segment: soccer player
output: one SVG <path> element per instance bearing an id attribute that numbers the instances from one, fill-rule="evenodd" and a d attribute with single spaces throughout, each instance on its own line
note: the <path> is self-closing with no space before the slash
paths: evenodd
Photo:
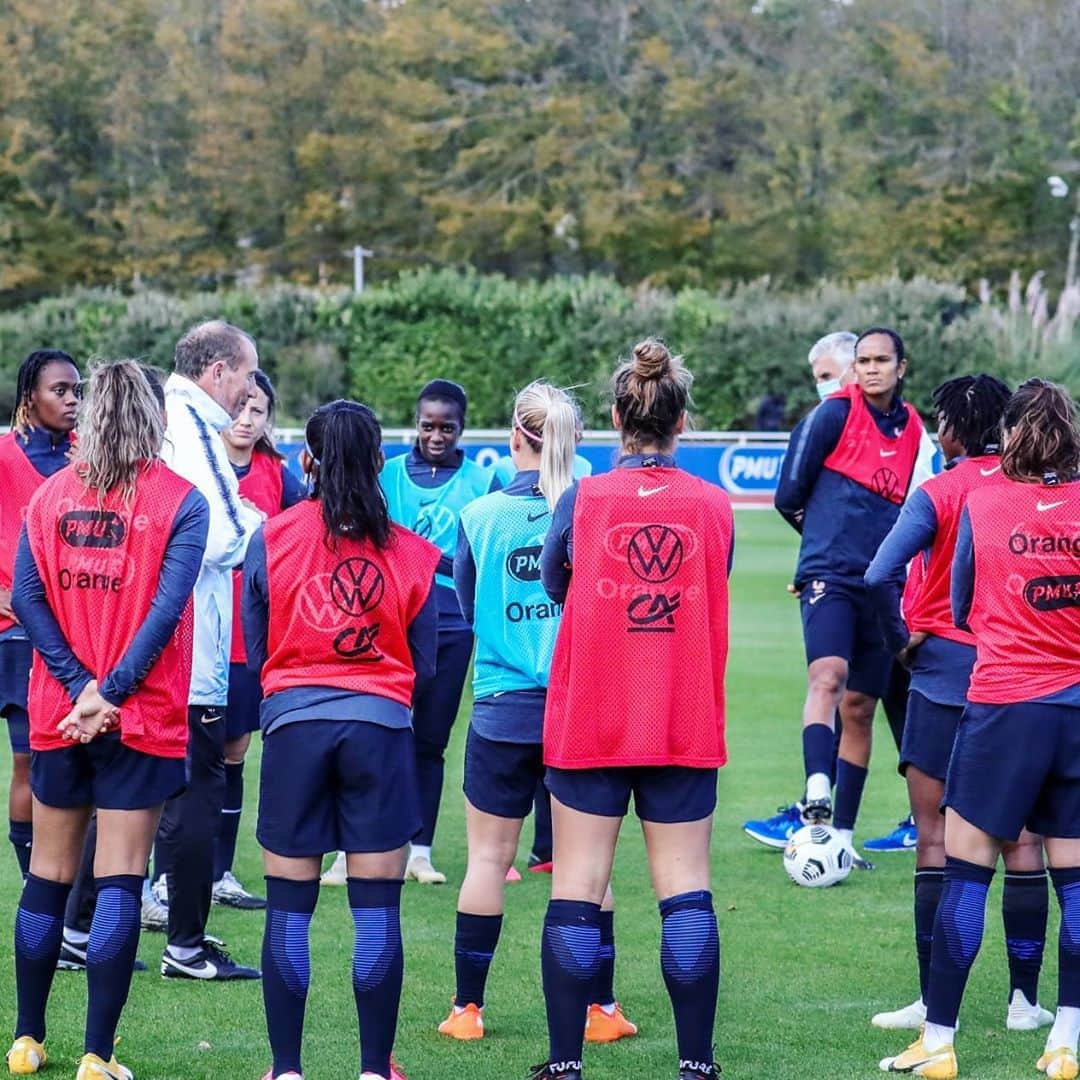
<path id="1" fill-rule="evenodd" d="M 579 1080 L 586 1012 L 601 963 L 602 901 L 610 878 L 616 841 L 632 793 L 642 825 L 662 922 L 661 967 L 675 1013 L 680 1080 L 705 1080 L 720 1073 L 713 1060 L 712 1039 L 719 980 L 719 939 L 710 889 L 709 849 L 719 767 L 725 763 L 724 682 L 728 637 L 728 577 L 733 546 L 733 516 L 725 492 L 678 469 L 673 456 L 686 420 L 692 374 L 660 341 L 641 341 L 613 374 L 613 424 L 620 433 L 622 456 L 613 472 L 578 481 L 559 499 L 541 557 L 543 587 L 555 602 L 566 604 L 556 643 L 545 710 L 544 753 L 553 811 L 555 845 L 552 892 L 542 937 L 542 967 L 550 1043 L 548 1061 L 533 1068 L 532 1079 Z"/>
<path id="2" fill-rule="evenodd" d="M 228 698 L 225 717 L 225 799 L 217 838 L 212 899 L 214 903 L 249 910 L 265 908 L 265 901 L 245 890 L 232 872 L 243 802 L 244 760 L 253 732 L 259 729 L 259 708 L 262 696 L 257 673 L 247 669 L 240 613 L 241 570 L 233 570 L 234 598 Z M 267 375 L 258 369 L 254 375 L 254 387 L 236 420 L 221 433 L 229 460 L 238 481 L 239 495 L 268 518 L 299 502 L 305 496 L 300 482 L 287 467 L 273 440 L 272 422 L 276 408 L 276 393 Z"/>
<path id="3" fill-rule="evenodd" d="M 419 394 L 416 407 L 417 438 L 411 452 L 388 459 L 380 478 L 393 520 L 434 543 L 442 553 L 434 581 L 439 614 L 439 645 L 435 677 L 420 688 L 414 706 L 413 721 L 421 805 L 421 827 L 411 846 L 405 877 L 423 884 L 445 884 L 446 876 L 432 865 L 432 850 L 444 778 L 444 757 L 458 709 L 472 651 L 472 631 L 462 616 L 453 584 L 453 559 L 457 541 L 458 516 L 463 508 L 495 485 L 491 471 L 468 459 L 458 445 L 466 422 L 467 400 L 464 389 L 454 382 L 438 379 L 428 383 Z"/>
<path id="4" fill-rule="evenodd" d="M 975 638 L 954 626 L 949 606 L 949 580 L 960 515 L 969 492 L 1004 482 L 997 453 L 1001 417 L 1011 393 L 1003 382 L 985 374 L 951 379 L 934 390 L 933 403 L 938 419 L 939 443 L 948 462 L 945 473 L 931 479 L 910 497 L 867 571 L 865 581 L 889 649 L 912 668 L 911 688 L 899 768 L 906 779 L 918 829 L 914 908 L 920 999 L 899 1010 L 876 1014 L 871 1022 L 881 1028 L 918 1028 L 926 1019 L 925 1001 L 934 918 L 941 892 L 945 864 L 944 821 L 940 811 L 950 755 L 966 701 L 968 684 L 975 659 Z M 1010 975 L 1007 1028 L 1029 1031 L 1052 1022 L 1053 1016 L 1036 1003 L 1047 921 L 1048 891 L 1040 838 L 1025 830 L 1017 843 L 1006 843 L 1002 849 L 1006 870 L 1002 907 Z M 907 566 L 917 560 L 906 587 Z"/>
<path id="5" fill-rule="evenodd" d="M 300 1080 L 303 1025 L 309 978 L 309 926 L 319 895 L 319 870 L 324 852 L 346 851 L 348 900 L 355 926 L 352 978 L 360 1031 L 362 1080 L 401 1080 L 391 1061 L 403 975 L 400 899 L 408 843 L 421 824 L 410 712 L 416 681 L 434 670 L 438 625 L 432 578 L 441 553 L 434 545 L 390 521 L 378 480 L 383 461 L 380 425 L 369 408 L 353 401 L 335 401 L 318 409 L 307 423 L 302 465 L 314 486 L 314 497 L 267 521 L 251 542 L 244 569 L 243 619 L 249 666 L 261 670 L 263 748 L 258 830 L 267 877 L 263 991 L 273 1063 L 266 1080 Z"/>
<path id="6" fill-rule="evenodd" d="M 548 674 L 562 607 L 548 598 L 539 579 L 540 555 L 552 509 L 572 481 L 577 410 L 568 394 L 540 380 L 526 387 L 515 397 L 510 449 L 518 470 L 504 489 L 476 500 L 461 511 L 454 577 L 462 612 L 475 629 L 478 647 L 474 673 L 474 705 L 466 743 L 464 783 L 469 862 L 459 896 L 454 950 L 457 981 L 454 1007 L 438 1031 L 461 1041 L 484 1037 L 484 987 L 502 927 L 505 877 L 514 860 L 522 825 L 543 774 L 542 732 Z M 614 944 L 612 902 L 608 891 L 601 917 L 601 968 L 596 990 L 590 999 L 585 1038 L 605 1043 L 637 1032 L 625 1018 L 613 994 Z"/>
<path id="7" fill-rule="evenodd" d="M 798 425 L 783 465 L 776 496 L 776 509 L 802 536 L 794 583 L 799 593 L 808 668 L 808 691 L 803 712 L 803 746 L 806 786 L 802 818 L 810 823 L 830 820 L 852 851 L 855 865 L 870 866 L 853 854 L 853 833 L 869 764 L 874 710 L 887 685 L 892 664 L 863 584 L 865 569 L 896 519 L 912 481 L 923 428 L 915 409 L 902 400 L 901 390 L 906 361 L 903 340 L 890 328 L 873 328 L 860 334 L 855 346 L 855 383 L 827 398 Z M 843 728 L 836 770 L 836 804 L 834 813 L 830 775 L 835 709 L 840 708 Z"/>
<path id="8" fill-rule="evenodd" d="M 0 465 L 5 481 L 0 487 L 0 711 L 6 719 L 13 760 L 9 794 L 9 835 L 22 875 L 28 872 L 32 842 L 29 729 L 27 711 L 27 690 L 33 648 L 11 605 L 11 583 L 17 544 L 27 504 L 41 483 L 68 463 L 81 388 L 79 372 L 69 354 L 58 350 L 36 350 L 21 362 L 17 375 L 16 403 L 10 432 L 0 437 Z"/>
<path id="9" fill-rule="evenodd" d="M 163 803 L 184 786 L 191 648 L 191 594 L 200 569 L 210 517 L 204 496 L 158 460 L 165 425 L 146 379 L 134 361 L 100 365 L 93 373 L 73 465 L 45 482 L 30 503 L 16 559 L 13 604 L 36 649 L 29 690 L 35 842 L 15 922 L 16 983 L 19 1015 L 7 1065 L 14 1075 L 34 1074 L 45 1064 L 46 1005 L 60 949 L 65 903 L 81 858 L 90 810 L 97 807 L 97 836 L 94 869 L 97 900 L 86 950 L 88 1000 L 84 1051 L 77 1080 L 131 1080 L 132 1073 L 113 1056 L 116 1029 L 128 992 L 139 936 L 140 901 L 145 868 Z"/>
<path id="10" fill-rule="evenodd" d="M 1080 1008 L 1080 750 L 1080 657 L 1075 646 L 1080 634 L 1080 482 L 1080 443 L 1075 404 L 1064 389 L 1034 378 L 1021 386 L 1006 405 L 1002 423 L 1000 470 L 1008 482 L 972 489 L 960 514 L 951 578 L 951 606 L 955 624 L 975 635 L 976 658 L 945 784 L 945 867 L 943 887 L 934 922 L 927 995 L 927 1020 L 921 1036 L 900 1055 L 881 1061 L 881 1069 L 949 1080 L 957 1075 L 954 1033 L 968 974 L 982 942 L 987 892 L 1004 842 L 1017 840 L 1025 827 L 1043 836 L 1061 912 L 1058 1011 L 1036 1067 L 1054 1080 L 1076 1077 Z"/>

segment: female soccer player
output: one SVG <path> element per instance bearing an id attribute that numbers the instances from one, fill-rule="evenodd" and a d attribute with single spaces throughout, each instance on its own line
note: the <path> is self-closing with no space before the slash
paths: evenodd
<path id="1" fill-rule="evenodd" d="M 870 758 L 873 717 L 877 701 L 885 693 L 892 664 L 863 584 L 863 574 L 895 520 L 912 481 L 923 429 L 917 412 L 901 398 L 901 383 L 907 364 L 902 338 L 889 328 L 873 328 L 860 334 L 855 347 L 855 383 L 827 398 L 797 428 L 782 467 L 775 507 L 802 536 L 794 586 L 799 590 L 808 669 L 808 690 L 803 712 L 803 747 L 806 784 L 803 820 L 832 822 L 850 848 Z M 836 804 L 834 813 L 830 780 L 834 716 L 839 707 L 843 727 L 836 770 Z M 853 855 L 857 865 L 870 866 Z"/>
<path id="2" fill-rule="evenodd" d="M 927 1021 L 920 1038 L 899 1056 L 882 1060 L 881 1069 L 947 1079 L 958 1075 L 953 1036 L 967 977 L 981 943 L 987 892 L 1004 842 L 1016 840 L 1025 827 L 1043 836 L 1061 911 L 1058 1012 L 1037 1067 L 1050 1078 L 1076 1078 L 1080 1007 L 1080 728 L 1076 722 L 1080 703 L 1080 541 L 1077 531 L 1080 520 L 1080 443 L 1075 404 L 1062 387 L 1031 379 L 1014 394 L 1004 411 L 1000 465 L 1007 482 L 972 490 L 961 513 L 950 580 L 954 623 L 975 633 L 977 656 L 946 779 L 945 866 L 943 889 L 934 922 L 927 999 Z"/>
<path id="3" fill-rule="evenodd" d="M 444 755 L 459 705 L 472 650 L 472 631 L 463 618 L 453 586 L 453 559 L 456 546 L 459 513 L 466 505 L 489 491 L 494 482 L 491 472 L 467 458 L 458 445 L 466 420 L 467 400 L 463 387 L 446 380 L 433 380 L 420 391 L 416 407 L 417 439 L 410 453 L 388 459 L 380 477 L 393 520 L 434 543 L 442 552 L 435 580 L 439 617 L 438 656 L 435 675 L 417 694 L 413 715 L 422 825 L 412 844 L 405 877 L 423 884 L 442 884 L 447 878 L 433 866 L 431 856 L 444 777 Z"/>
<path id="4" fill-rule="evenodd" d="M 726 493 L 676 468 L 673 455 L 685 422 L 693 375 L 659 340 L 645 340 L 613 374 L 613 422 L 621 437 L 623 455 L 613 472 L 579 481 L 559 499 L 542 553 L 541 574 L 546 591 L 556 603 L 566 603 L 553 658 L 545 711 L 544 750 L 554 821 L 553 889 L 542 936 L 542 967 L 550 1041 L 549 1061 L 533 1068 L 533 1078 L 580 1079 L 583 1030 L 601 951 L 601 903 L 609 881 L 618 833 L 632 793 L 643 830 L 662 921 L 661 966 L 675 1012 L 681 1080 L 715 1077 L 712 1040 L 719 976 L 718 930 L 709 887 L 709 852 L 718 767 L 725 763 L 724 682 L 728 635 L 728 575 L 733 546 L 733 517 Z"/>
<path id="5" fill-rule="evenodd" d="M 454 953 L 457 978 L 455 1006 L 438 1031 L 461 1041 L 482 1038 L 485 980 L 501 932 L 505 877 L 514 860 L 522 824 L 543 774 L 542 733 L 548 673 L 563 605 L 549 601 L 539 580 L 540 553 L 553 508 L 573 479 L 577 410 L 570 396 L 542 380 L 523 389 L 515 398 L 510 448 L 518 471 L 503 490 L 484 496 L 462 510 L 453 572 L 461 609 L 477 636 L 473 710 L 466 744 L 464 781 L 469 863 L 459 896 Z M 637 1032 L 625 1018 L 613 995 L 614 941 L 610 893 L 601 916 L 601 972 L 595 994 L 591 996 L 585 1037 L 606 1043 Z"/>
<path id="6" fill-rule="evenodd" d="M 165 427 L 152 391 L 137 364 L 123 360 L 94 370 L 73 466 L 48 479 L 31 500 L 16 559 L 13 605 L 35 648 L 29 693 L 33 802 L 36 841 L 16 918 L 15 940 L 18 1019 L 7 1065 L 13 1074 L 35 1074 L 45 1062 L 45 1009 L 60 949 L 65 902 L 80 861 L 90 810 L 97 807 L 97 837 L 94 869 L 97 900 L 86 950 L 88 997 L 85 1045 L 77 1080 L 130 1080 L 132 1073 L 116 1061 L 113 1048 L 118 1021 L 128 993 L 139 936 L 140 900 L 145 867 L 164 801 L 184 787 L 188 687 L 191 667 L 191 595 L 206 543 L 210 512 L 203 496 L 158 460 Z"/>
<path id="7" fill-rule="evenodd" d="M 9 834 L 22 874 L 28 872 L 32 841 L 29 738 L 26 706 L 32 647 L 11 606 L 11 587 L 15 553 L 26 507 L 40 483 L 67 464 L 81 390 L 80 375 L 70 355 L 58 350 L 38 350 L 28 355 L 18 367 L 17 394 L 11 432 L 0 437 L 0 467 L 5 481 L 0 487 L 0 711 L 6 719 L 13 760 L 9 797 Z"/>
<path id="8" fill-rule="evenodd" d="M 314 497 L 267 521 L 254 535 L 245 558 L 243 620 L 249 665 L 261 669 L 263 750 L 258 830 L 267 876 L 267 905 L 263 957 L 263 989 L 273 1064 L 267 1080 L 301 1077 L 301 1043 L 310 967 L 308 929 L 319 896 L 319 870 L 324 852 L 347 852 L 349 904 L 356 929 L 352 973 L 361 1040 L 361 1080 L 400 1080 L 391 1062 L 403 973 L 399 906 L 407 844 L 420 825 L 410 708 L 417 679 L 433 671 L 438 620 L 432 582 L 440 552 L 432 544 L 390 521 L 378 480 L 383 461 L 380 425 L 369 408 L 353 401 L 337 401 L 319 408 L 307 423 L 302 465 L 314 484 Z"/>
<path id="9" fill-rule="evenodd" d="M 975 659 L 975 638 L 953 624 L 949 607 L 949 580 L 960 515 L 970 491 L 1004 482 L 997 453 L 1001 416 L 1012 393 L 1004 383 L 986 374 L 952 379 L 935 389 L 933 397 L 940 445 L 948 462 L 945 472 L 929 480 L 909 498 L 866 573 L 866 585 L 890 650 L 911 667 L 912 677 L 899 769 L 905 775 L 918 830 L 915 878 L 915 934 L 921 996 L 916 1002 L 899 1010 L 874 1015 L 872 1023 L 883 1028 L 918 1028 L 926 1019 L 925 1001 L 934 917 L 940 897 L 945 864 L 944 821 L 940 811 L 950 755 L 967 697 L 968 682 Z M 1025 830 L 1017 843 L 1005 843 L 1003 853 L 1006 870 L 1002 907 L 1010 974 L 1007 1028 L 1029 1031 L 1053 1021 L 1053 1016 L 1037 1004 L 1037 991 L 1046 931 L 1048 891 L 1040 838 Z M 907 565 L 915 558 L 915 564 L 901 610 Z"/>
<path id="10" fill-rule="evenodd" d="M 258 674 L 247 669 L 240 613 L 242 571 L 234 570 L 234 610 L 226 725 L 225 764 L 225 799 L 217 842 L 213 892 L 214 903 L 242 909 L 263 909 L 266 902 L 247 891 L 232 872 L 243 802 L 243 764 L 252 733 L 259 729 L 259 708 L 262 697 Z M 274 388 L 265 373 L 257 369 L 254 375 L 255 386 L 238 418 L 222 434 L 229 460 L 239 481 L 240 495 L 268 518 L 301 501 L 305 494 L 299 481 L 288 468 L 274 443 L 272 425 L 277 403 Z"/>

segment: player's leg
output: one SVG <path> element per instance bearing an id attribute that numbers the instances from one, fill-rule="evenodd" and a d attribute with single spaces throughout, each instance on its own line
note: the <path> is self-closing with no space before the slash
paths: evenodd
<path id="1" fill-rule="evenodd" d="M 615 996 L 614 983 L 616 954 L 614 924 L 615 908 L 614 895 L 610 883 L 601 904 L 600 919 L 600 947 L 598 972 L 592 993 L 585 1026 L 585 1041 L 592 1043 L 607 1043 L 638 1034 L 637 1025 L 628 1020 Z"/>
<path id="2" fill-rule="evenodd" d="M 1048 885 L 1043 853 L 1043 838 L 1025 829 L 1018 841 L 1004 844 L 1002 853 L 1005 870 L 1002 898 L 1002 912 L 1009 968 L 1009 1001 L 1006 1027 L 1011 1030 L 1033 1030 L 1053 1023 L 1054 1015 L 1038 1004 L 1038 990 L 1045 945 L 1048 916 Z"/>
<path id="3" fill-rule="evenodd" d="M 62 951 L 58 966 L 63 970 L 84 971 L 86 967 L 86 952 L 96 904 L 94 861 L 97 844 L 97 818 L 93 815 L 88 826 L 81 862 L 70 892 L 65 913 Z"/>
<path id="4" fill-rule="evenodd" d="M 27 711 L 27 692 L 33 653 L 32 645 L 28 640 L 10 639 L 0 643 L 0 712 L 5 718 L 12 754 L 12 771 L 10 781 L 8 802 L 9 836 L 21 872 L 24 876 L 28 871 L 33 835 L 31 786 L 30 782 L 31 756 L 29 740 L 29 719 Z"/>
<path id="5" fill-rule="evenodd" d="M 1080 1074 L 1080 1065 L 1077 1060 L 1077 1048 L 1080 1035 L 1080 840 L 1075 837 L 1053 837 L 1048 834 L 1045 841 L 1051 876 L 1061 911 L 1059 938 L 1059 991 L 1057 1012 L 1037 1067 L 1053 1080 L 1071 1080 Z M 1076 832 L 1080 802 L 1080 783 L 1073 779 L 1062 786 L 1071 790 L 1059 806 L 1068 810 L 1072 823 L 1066 831 Z M 1048 832 L 1053 828 L 1052 822 L 1047 822 Z"/>

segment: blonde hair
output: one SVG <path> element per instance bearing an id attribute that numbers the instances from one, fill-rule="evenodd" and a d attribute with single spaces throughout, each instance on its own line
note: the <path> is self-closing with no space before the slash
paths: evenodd
<path id="1" fill-rule="evenodd" d="M 569 393 L 543 380 L 537 380 L 525 387 L 515 398 L 513 423 L 531 449 L 540 454 L 539 486 L 551 510 L 573 481 L 573 465 L 580 427 L 580 414 L 576 403 Z"/>
<path id="2" fill-rule="evenodd" d="M 635 345 L 630 359 L 621 363 L 612 377 L 612 391 L 619 416 L 624 448 L 634 451 L 646 445 L 655 445 L 663 449 L 671 445 L 680 418 L 689 406 L 693 375 L 684 365 L 682 357 L 672 353 L 660 339 L 648 338 Z"/>
<path id="3" fill-rule="evenodd" d="M 88 488 L 97 489 L 102 502 L 107 494 L 119 488 L 124 502 L 131 502 L 137 477 L 159 454 L 165 433 L 161 410 L 147 378 L 137 363 L 129 359 L 93 365 L 79 424 L 80 435 L 73 458 L 76 470 Z"/>

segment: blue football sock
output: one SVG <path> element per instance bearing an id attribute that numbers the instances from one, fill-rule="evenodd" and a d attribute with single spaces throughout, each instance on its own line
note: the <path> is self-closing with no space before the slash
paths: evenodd
<path id="1" fill-rule="evenodd" d="M 841 758 L 837 761 L 833 822 L 834 828 L 854 830 L 868 772 L 866 768 L 848 762 Z"/>
<path id="2" fill-rule="evenodd" d="M 709 1071 L 713 1063 L 712 1041 L 719 985 L 720 967 L 718 927 L 710 891 L 695 891 L 673 896 L 659 903 L 662 921 L 661 968 L 674 1011 L 680 1062 L 680 1067 Z"/>
<path id="3" fill-rule="evenodd" d="M 542 976 L 550 1040 L 550 1061 L 562 1063 L 565 1070 L 575 1068 L 580 1070 L 587 1008 L 599 967 L 600 933 L 600 908 L 598 904 L 582 901 L 554 899 L 549 902 L 543 928 L 541 952 Z"/>
<path id="4" fill-rule="evenodd" d="M 21 873 L 24 879 L 29 872 L 33 833 L 32 822 L 9 819 L 9 839 L 14 849 Z"/>
<path id="5" fill-rule="evenodd" d="M 981 945 L 984 930 L 986 897 L 995 870 L 947 856 L 941 897 L 934 924 L 929 983 L 926 1001 L 928 1023 L 955 1028 L 969 972 Z"/>
<path id="6" fill-rule="evenodd" d="M 1045 944 L 1048 915 L 1048 885 L 1045 870 L 1032 871 L 1006 871 L 1004 879 L 1002 910 L 1010 977 L 1010 1000 L 1015 989 L 1022 991 L 1028 1002 L 1037 1003 L 1038 987 Z"/>
<path id="7" fill-rule="evenodd" d="M 802 733 L 805 774 L 807 778 L 816 774 L 830 775 L 833 770 L 833 749 L 834 733 L 828 724 L 813 723 L 804 727 Z"/>
<path id="8" fill-rule="evenodd" d="M 919 973 L 920 995 L 924 1003 L 927 996 L 934 922 L 943 887 L 944 869 L 940 867 L 924 867 L 916 869 L 914 877 L 914 915 L 915 939 Z"/>
<path id="9" fill-rule="evenodd" d="M 347 883 L 349 903 L 355 926 L 353 966 L 353 986 L 359 1024 L 361 1049 L 361 1072 L 371 1072 L 384 1077 L 390 1076 L 390 1058 L 396 1032 L 403 974 L 403 952 L 400 924 L 400 898 L 403 882 L 399 880 L 349 878 Z"/>
<path id="10" fill-rule="evenodd" d="M 42 1043 L 46 1034 L 45 1011 L 62 944 L 63 916 L 71 884 L 48 881 L 27 873 L 15 918 L 14 943 L 18 1016 L 15 1031 L 16 1036 L 29 1035 Z"/>
<path id="11" fill-rule="evenodd" d="M 483 1007 L 486 982 L 491 962 L 499 939 L 503 919 L 503 915 L 477 915 L 458 911 L 457 915 L 454 951 L 455 956 L 456 986 L 455 1004 L 461 1007 L 471 1004 Z"/>
<path id="12" fill-rule="evenodd" d="M 614 912 L 601 910 L 599 918 L 600 937 L 599 956 L 599 966 L 590 1002 L 602 1005 L 613 1005 L 616 1001 L 613 987 L 615 960 Z"/>
<path id="13" fill-rule="evenodd" d="M 1061 917 L 1059 933 L 1059 1007 L 1080 1007 L 1080 867 L 1057 868 L 1051 867 L 1050 872 L 1061 909 Z"/>
<path id="14" fill-rule="evenodd" d="M 214 882 L 220 881 L 225 872 L 232 870 L 234 860 L 243 805 L 244 785 L 243 777 L 244 763 L 225 763 L 225 798 L 220 816 L 215 848 Z"/>
<path id="15" fill-rule="evenodd" d="M 112 1057 L 119 1018 L 128 996 L 140 934 L 141 895 L 143 878 L 138 875 L 116 875 L 95 878 L 96 903 L 87 946 L 87 980 L 88 1000 L 84 1052 L 96 1054 L 107 1062 Z"/>
<path id="16" fill-rule="evenodd" d="M 295 881 L 267 875 L 267 904 L 262 953 L 262 985 L 268 1034 L 273 1058 L 273 1076 L 290 1072 L 301 1073 L 301 1047 L 310 972 L 309 926 L 319 897 L 319 880 Z"/>

